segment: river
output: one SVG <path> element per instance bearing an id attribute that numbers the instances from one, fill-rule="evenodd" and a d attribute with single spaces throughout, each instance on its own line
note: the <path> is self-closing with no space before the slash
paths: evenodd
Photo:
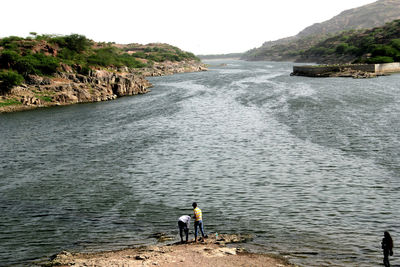
<path id="1" fill-rule="evenodd" d="M 115 249 L 154 243 L 151 233 L 163 232 L 178 237 L 177 219 L 180 215 L 192 213 L 191 203 L 196 200 L 203 212 L 205 231 L 209 233 L 249 233 L 254 235 L 254 240 L 244 245 L 251 250 L 285 255 L 291 262 L 307 266 L 373 266 L 382 263 L 380 243 L 385 230 L 390 231 L 395 243 L 399 240 L 400 200 L 400 74 L 370 79 L 290 77 L 292 63 L 228 61 L 210 61 L 211 71 L 151 78 L 154 88 L 146 95 L 120 98 L 114 101 L 49 108 L 0 115 L 0 265 L 30 264 L 63 250 L 84 251 Z"/>

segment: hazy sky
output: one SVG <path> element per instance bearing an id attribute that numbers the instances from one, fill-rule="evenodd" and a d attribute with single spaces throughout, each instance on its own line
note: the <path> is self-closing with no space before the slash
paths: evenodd
<path id="1" fill-rule="evenodd" d="M 0 30 L 0 37 L 14 35 L 26 37 L 31 32 L 36 32 L 40 34 L 68 34 L 75 33 L 82 34 L 96 41 L 113 41 L 119 43 L 139 43 L 162 42 L 175 45 L 185 50 L 200 54 L 242 52 L 261 45 L 265 41 L 273 40 L 294 35 L 311 24 L 324 21 L 331 18 L 344 10 L 375 2 L 375 0 L 337 0 L 333 1 L 319 0 L 200 0 L 115 0 L 109 1 L 97 0 L 1 0 Z"/>

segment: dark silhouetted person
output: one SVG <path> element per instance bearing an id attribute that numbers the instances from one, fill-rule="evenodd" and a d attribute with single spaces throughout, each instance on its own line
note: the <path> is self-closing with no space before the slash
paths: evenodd
<path id="1" fill-rule="evenodd" d="M 180 235 L 181 241 L 183 244 L 183 231 L 185 232 L 186 238 L 186 242 L 188 242 L 189 226 L 191 217 L 189 216 L 191 215 L 182 215 L 178 220 L 178 224 Z"/>
<path id="2" fill-rule="evenodd" d="M 383 254 L 384 256 L 383 263 L 385 267 L 390 267 L 389 259 L 389 255 L 392 256 L 393 256 L 393 241 L 389 232 L 385 231 L 384 234 L 384 239 L 383 237 L 381 245 L 382 243 Z"/>
<path id="3" fill-rule="evenodd" d="M 204 231 L 202 217 L 202 213 L 201 209 L 197 207 L 197 203 L 195 202 L 193 202 L 192 206 L 194 210 L 194 215 L 195 221 L 194 225 L 195 231 L 195 242 L 197 242 L 197 234 L 198 228 L 199 228 L 203 238 L 203 242 L 205 237 Z"/>

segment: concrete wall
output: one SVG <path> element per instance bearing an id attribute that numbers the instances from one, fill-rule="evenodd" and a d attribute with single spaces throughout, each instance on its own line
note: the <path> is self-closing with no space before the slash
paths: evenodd
<path id="1" fill-rule="evenodd" d="M 378 73 L 387 73 L 396 72 L 400 72 L 400 64 L 399 62 L 395 62 L 395 63 L 375 64 L 375 72 Z"/>

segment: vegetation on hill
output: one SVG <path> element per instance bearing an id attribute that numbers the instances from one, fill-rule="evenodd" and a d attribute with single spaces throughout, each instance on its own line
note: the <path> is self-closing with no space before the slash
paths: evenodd
<path id="1" fill-rule="evenodd" d="M 236 58 L 236 59 L 241 57 L 243 53 L 230 53 L 226 54 L 218 54 L 200 55 L 196 55 L 201 59 L 227 59 Z"/>
<path id="2" fill-rule="evenodd" d="M 140 45 L 136 44 L 122 45 L 118 45 L 114 43 L 97 43 L 89 39 L 82 35 L 72 34 L 67 36 L 51 35 L 38 35 L 35 33 L 31 33 L 32 37 L 24 38 L 13 36 L 0 39 L 0 93 L 7 92 L 12 86 L 21 84 L 31 75 L 50 76 L 60 70 L 62 64 L 68 65 L 80 74 L 88 74 L 91 69 L 100 67 L 107 68 L 118 68 L 122 67 L 135 68 L 151 67 L 156 62 L 194 60 L 199 60 L 194 54 L 180 50 L 179 48 L 165 44 L 158 44 Z"/>
<path id="3" fill-rule="evenodd" d="M 307 36 L 300 38 L 296 37 L 278 40 L 264 43 L 264 45 L 259 48 L 255 48 L 250 50 L 246 52 L 242 55 L 241 59 L 252 61 L 268 60 L 273 61 L 294 61 L 300 57 L 304 51 L 317 44 L 321 41 L 325 40 L 329 35 L 325 34 L 321 34 L 319 35 L 315 35 Z"/>
<path id="4" fill-rule="evenodd" d="M 400 18 L 400 6 L 398 0 L 380 0 L 373 3 L 356 8 L 344 11 L 331 19 L 321 23 L 317 23 L 306 28 L 295 36 L 290 37 L 270 42 L 265 42 L 261 47 L 250 50 L 243 54 L 242 59 L 247 60 L 260 60 L 283 61 L 298 61 L 304 51 L 309 49 L 320 42 L 332 37 L 339 32 L 343 31 L 363 29 L 371 28 L 381 26 L 386 23 Z"/>
<path id="5" fill-rule="evenodd" d="M 346 31 L 325 40 L 321 42 L 309 49 L 303 52 L 299 61 L 306 62 L 331 63 L 388 63 L 398 61 L 400 61 L 400 20 L 395 20 L 381 27 L 365 30 L 358 30 Z"/>

